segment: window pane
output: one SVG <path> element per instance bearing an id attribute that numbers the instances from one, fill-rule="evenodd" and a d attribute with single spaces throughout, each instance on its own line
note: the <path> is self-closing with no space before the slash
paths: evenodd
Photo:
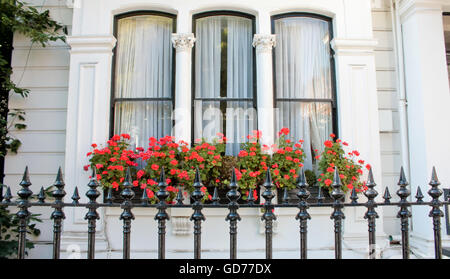
<path id="1" fill-rule="evenodd" d="M 303 98 L 308 99 L 326 99 L 330 100 L 334 98 L 332 85 L 329 22 L 317 18 L 296 16 L 278 19 L 274 21 L 274 27 L 277 38 L 277 45 L 274 49 L 275 55 L 276 98 L 291 99 Z M 308 169 L 312 169 L 313 165 L 314 150 L 323 151 L 323 143 L 333 130 L 332 107 L 331 102 L 305 102 L 276 100 L 278 110 L 276 115 L 278 130 L 287 126 L 291 131 L 292 138 L 296 140 L 304 139 L 304 149 L 306 154 L 305 165 Z"/>
<path id="2" fill-rule="evenodd" d="M 449 80 L 450 82 L 450 15 L 445 15 L 443 16 L 444 28 L 445 43 L 447 62 L 447 66 L 448 70 Z"/>
<path id="3" fill-rule="evenodd" d="M 251 19 L 235 16 L 211 16 L 202 18 L 196 20 L 195 71 L 195 98 L 253 98 L 253 50 L 252 46 L 253 32 L 253 23 Z M 252 120 L 242 119 L 237 122 L 232 120 L 228 121 L 226 116 L 227 108 L 233 109 L 238 108 L 244 109 L 253 107 L 253 101 L 225 102 L 217 102 L 195 101 L 194 106 L 194 137 L 198 138 L 202 136 L 206 138 L 213 136 L 218 132 L 223 132 L 229 140 L 233 140 L 236 144 L 227 146 L 227 153 L 236 155 L 239 149 L 240 135 L 249 133 L 249 127 L 254 127 Z M 202 116 L 215 118 L 209 120 L 201 119 Z M 230 131 L 234 133 L 233 135 L 227 133 Z"/>
<path id="4" fill-rule="evenodd" d="M 120 102 L 115 104 L 115 129 L 116 133 L 128 133 L 133 136 L 137 147 L 147 147 L 149 137 L 154 137 L 158 138 L 171 134 L 172 122 L 171 116 L 173 106 L 171 101 L 134 101 L 132 102 L 128 101 L 126 102 Z"/>
<path id="5" fill-rule="evenodd" d="M 173 29 L 173 19 L 167 17 L 151 15 L 144 15 L 119 19 L 118 24 L 118 40 L 116 54 L 115 98 L 172 98 L 172 62 L 173 56 L 171 42 L 171 36 Z M 171 134 L 171 120 L 160 122 L 157 116 L 166 115 L 170 116 L 172 108 L 168 105 L 172 102 L 157 103 L 145 102 L 140 103 L 134 102 L 117 102 L 115 110 L 115 133 L 129 133 L 140 145 L 150 137 L 160 137 Z M 162 112 L 163 107 L 166 111 Z"/>
<path id="6" fill-rule="evenodd" d="M 198 125 L 195 125 L 194 135 L 196 139 L 201 138 L 211 140 L 216 137 L 217 133 L 225 133 L 228 140 L 226 151 L 226 155 L 235 155 L 239 152 L 241 143 L 246 142 L 249 131 L 257 130 L 257 116 L 252 101 L 230 101 L 226 102 L 212 101 L 205 101 L 197 100 L 194 102 L 195 110 L 194 122 Z"/>
<path id="7" fill-rule="evenodd" d="M 201 18 L 196 21 L 195 69 L 195 97 L 253 97 L 253 58 L 252 39 L 253 35 L 251 19 L 234 16 L 213 16 L 209 17 Z"/>
<path id="8" fill-rule="evenodd" d="M 330 57 L 330 49 L 329 42 L 330 38 L 328 22 L 319 19 L 303 17 L 289 17 L 275 20 L 275 32 L 277 36 L 277 45 L 274 49 L 275 53 L 276 93 L 278 98 L 324 98 L 331 99 L 332 95 Z"/>
<path id="9" fill-rule="evenodd" d="M 323 152 L 323 143 L 332 131 L 332 108 L 331 103 L 309 102 L 287 102 L 278 101 L 277 104 L 278 112 L 277 110 L 278 128 L 279 131 L 282 127 L 289 127 L 291 131 L 290 136 L 295 140 L 303 139 L 304 141 L 303 147 L 306 154 L 305 163 L 305 167 L 311 169 L 312 165 L 311 159 L 315 149 Z"/>

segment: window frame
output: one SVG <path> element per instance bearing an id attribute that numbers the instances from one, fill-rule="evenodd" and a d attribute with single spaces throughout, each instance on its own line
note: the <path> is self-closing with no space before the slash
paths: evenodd
<path id="1" fill-rule="evenodd" d="M 448 56 L 449 58 L 450 54 L 450 48 L 448 51 L 446 48 L 446 53 L 447 67 L 449 67 L 450 65 L 450 59 L 447 59 Z M 443 18 L 445 17 L 449 17 L 450 19 L 450 12 L 443 12 L 442 14 Z M 445 33 L 444 35 L 444 44 L 445 42 Z"/>
<path id="2" fill-rule="evenodd" d="M 137 98 L 116 98 L 115 95 L 116 73 L 117 54 L 117 43 L 113 50 L 113 55 L 111 73 L 111 86 L 110 109 L 110 118 L 109 137 L 111 138 L 115 133 L 115 107 L 116 103 L 120 102 L 133 101 L 148 101 L 157 102 L 172 101 L 172 109 L 175 109 L 175 101 L 176 59 L 176 54 L 174 50 L 172 50 L 172 72 L 171 93 L 171 97 L 165 97 L 157 98 L 153 97 L 145 98 L 147 97 Z M 114 38 L 118 39 L 118 24 L 120 19 L 137 16 L 148 15 L 161 16 L 169 18 L 173 21 L 172 33 L 176 33 L 177 23 L 177 15 L 165 12 L 158 11 L 152 10 L 136 10 L 138 11 L 133 11 L 119 14 L 114 16 L 113 30 L 113 34 Z M 172 125 L 174 125 L 174 120 L 172 120 Z"/>
<path id="3" fill-rule="evenodd" d="M 253 97 L 251 98 L 196 98 L 195 93 L 196 84 L 195 83 L 196 78 L 195 65 L 196 67 L 195 60 L 196 45 L 195 43 L 192 52 L 191 74 L 192 72 L 191 84 L 191 145 L 194 146 L 195 137 L 194 133 L 195 133 L 194 125 L 195 125 L 195 100 L 208 101 L 219 101 L 220 103 L 230 101 L 253 101 L 253 107 L 257 112 L 257 91 L 256 58 L 256 52 L 254 47 L 252 45 L 252 55 L 253 61 L 252 65 L 253 87 Z M 247 18 L 252 21 L 252 39 L 256 33 L 256 17 L 250 14 L 242 12 L 229 10 L 220 10 L 216 11 L 210 11 L 198 13 L 192 16 L 192 32 L 196 38 L 196 21 L 202 18 L 214 16 L 234 16 Z M 258 119 L 256 119 L 256 125 L 258 128 Z"/>
<path id="4" fill-rule="evenodd" d="M 319 19 L 327 22 L 330 36 L 329 42 L 330 46 L 330 63 L 332 98 L 330 99 L 302 98 L 277 98 L 276 81 L 276 64 L 275 49 L 272 49 L 272 68 L 273 72 L 272 76 L 273 80 L 273 100 L 274 108 L 277 108 L 277 101 L 284 102 L 295 102 L 304 103 L 308 102 L 319 103 L 331 103 L 332 111 L 331 115 L 332 119 L 332 133 L 336 135 L 336 138 L 339 138 L 337 103 L 336 71 L 335 66 L 335 57 L 334 59 L 335 52 L 331 46 L 331 42 L 334 38 L 333 29 L 333 22 L 332 18 L 322 15 L 313 13 L 301 12 L 289 12 L 287 13 L 279 14 L 271 16 L 271 33 L 275 36 L 275 21 L 279 19 L 287 18 L 292 17 L 302 17 Z M 274 119 L 274 126 L 276 122 L 277 124 L 277 119 Z"/>

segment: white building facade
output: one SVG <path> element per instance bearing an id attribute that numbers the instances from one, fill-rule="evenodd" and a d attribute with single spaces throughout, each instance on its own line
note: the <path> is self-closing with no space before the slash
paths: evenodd
<path id="1" fill-rule="evenodd" d="M 118 110 L 112 100 L 121 84 L 116 80 L 118 68 L 130 61 L 120 60 L 120 20 L 147 15 L 163 17 L 171 25 L 170 39 L 161 35 L 160 40 L 168 40 L 173 56 L 166 58 L 174 68 L 167 70 L 172 80 L 157 89 L 168 94 L 149 97 L 168 98 L 176 112 L 173 135 L 190 143 L 198 129 L 192 126 L 196 116 L 194 98 L 211 97 L 198 92 L 198 55 L 193 55 L 200 43 L 200 19 L 217 16 L 231 16 L 249 19 L 250 40 L 245 41 L 251 51 L 245 60 L 233 58 L 238 63 L 252 64 L 244 75 L 253 83 L 239 86 L 239 99 L 251 98 L 258 117 L 257 129 L 262 131 L 263 141 L 273 143 L 277 128 L 277 116 L 273 109 L 282 98 L 276 95 L 281 83 L 276 57 L 288 43 L 296 40 L 296 33 L 281 36 L 276 26 L 277 19 L 293 17 L 325 23 L 329 49 L 330 95 L 323 99 L 330 99 L 331 130 L 355 147 L 372 166 L 380 200 L 385 185 L 389 187 L 394 201 L 400 167 L 404 167 L 414 196 L 418 186 L 427 189 L 432 167 L 436 166 L 443 187 L 449 187 L 450 175 L 446 170 L 450 148 L 446 141 L 450 136 L 450 126 L 445 124 L 449 116 L 446 106 L 450 105 L 449 79 L 445 46 L 445 13 L 450 11 L 450 0 L 323 0 L 273 1 L 249 0 L 245 1 L 167 0 L 47 0 L 42 8 L 40 1 L 30 1 L 37 7 L 50 10 L 53 18 L 69 27 L 67 44 L 56 42 L 45 48 L 33 45 L 20 35 L 15 36 L 13 58 L 14 79 L 20 86 L 32 89 L 28 99 L 12 98 L 9 108 L 23 108 L 27 113 L 28 129 L 13 132 L 24 143 L 18 154 L 6 157 L 6 185 L 18 185 L 24 166 L 28 164 L 33 185 L 50 185 L 59 165 L 63 166 L 68 201 L 76 185 L 82 194 L 87 190 L 88 174 L 83 170 L 91 144 L 106 142 L 117 124 Z M 169 209 L 170 220 L 167 231 L 167 258 L 191 258 L 193 249 L 192 223 L 189 219 L 191 209 Z M 122 240 L 121 208 L 110 208 L 101 211 L 96 243 L 97 258 L 121 258 Z M 153 218 L 157 210 L 135 208 L 136 219 L 132 224 L 132 258 L 157 258 L 157 224 Z M 225 210 L 205 209 L 202 245 L 204 258 L 228 258 L 228 223 L 224 221 Z M 330 208 L 315 208 L 310 210 L 312 219 L 309 223 L 309 254 L 311 258 L 333 258 L 334 236 Z M 264 235 L 258 209 L 240 209 L 242 219 L 238 228 L 238 258 L 264 258 Z M 298 222 L 294 218 L 298 210 L 278 208 L 274 239 L 274 258 L 298 258 Z M 367 221 L 363 219 L 365 208 L 345 208 L 344 258 L 367 258 Z M 84 218 L 86 210 L 67 208 L 62 243 L 63 257 L 72 257 L 78 250 L 83 258 L 87 247 L 87 224 Z M 412 208 L 411 231 L 411 250 L 418 257 L 432 257 L 434 252 L 432 226 L 428 207 Z M 377 208 L 380 217 L 377 221 L 377 252 L 380 257 L 395 256 L 399 249 L 389 245 L 388 236 L 400 235 L 400 225 L 396 216 L 398 207 Z M 36 240 L 37 248 L 31 251 L 30 257 L 51 257 L 51 226 L 42 226 L 43 234 Z M 450 239 L 443 220 L 443 246 L 450 246 Z M 143 45 L 146 38 L 136 35 L 131 41 L 141 39 Z M 147 59 L 143 53 L 138 56 L 144 63 Z M 212 74 L 202 72 L 204 81 Z M 131 97 L 124 91 L 120 97 Z M 252 93 L 242 93 L 245 87 Z M 125 49 L 124 34 L 121 42 Z"/>

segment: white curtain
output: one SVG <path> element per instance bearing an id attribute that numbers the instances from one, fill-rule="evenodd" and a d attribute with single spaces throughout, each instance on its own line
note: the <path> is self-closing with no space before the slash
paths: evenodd
<path id="1" fill-rule="evenodd" d="M 253 98 L 253 76 L 252 23 L 250 19 L 233 16 L 213 16 L 197 19 L 196 24 L 196 42 L 195 63 L 196 75 L 195 94 L 196 98 L 220 98 L 221 86 L 226 86 L 226 98 Z M 256 129 L 256 119 L 252 101 L 226 101 L 226 114 L 222 115 L 219 101 L 204 101 L 196 100 L 195 105 L 195 137 L 210 139 L 215 136 L 217 132 L 223 132 L 226 128 L 226 135 L 229 141 L 226 150 L 227 155 L 236 155 L 239 151 L 241 143 L 245 141 L 249 131 Z M 221 67 L 223 55 L 226 55 L 226 85 L 221 83 Z M 222 118 L 226 116 L 226 123 L 224 128 Z M 226 46 L 226 53 L 223 52 Z M 226 41 L 222 39 L 226 36 Z"/>
<path id="2" fill-rule="evenodd" d="M 275 32 L 277 36 L 277 44 L 275 48 L 276 80 L 276 98 L 294 99 L 299 98 L 322 99 L 332 99 L 331 75 L 330 64 L 329 27 L 327 22 L 319 19 L 303 17 L 291 17 L 275 20 Z M 290 128 L 292 137 L 296 139 L 303 139 L 306 156 L 305 164 L 306 168 L 312 168 L 312 150 L 316 149 L 322 151 L 324 142 L 332 131 L 332 109 L 330 103 L 285 101 L 276 101 L 279 112 L 277 124 L 278 128 L 285 127 Z"/>
<path id="3" fill-rule="evenodd" d="M 221 43 L 222 17 L 207 17 L 196 20 L 196 26 L 195 65 L 195 98 L 220 98 L 220 80 L 221 58 Z M 223 131 L 222 122 L 222 117 L 220 109 L 220 102 L 214 101 L 203 101 L 199 100 L 194 102 L 195 110 L 194 125 L 195 129 L 194 134 L 194 138 L 203 138 L 210 140 L 219 132 Z"/>
<path id="4" fill-rule="evenodd" d="M 172 98 L 172 48 L 170 39 L 172 31 L 173 20 L 167 17 L 148 15 L 119 19 L 117 48 L 115 98 Z M 115 109 L 115 133 L 129 133 L 133 138 L 137 146 L 142 146 L 146 147 L 149 137 L 161 137 L 171 134 L 172 123 L 171 119 L 172 107 L 172 101 L 147 101 L 137 100 L 116 102 Z"/>
<path id="5" fill-rule="evenodd" d="M 251 20 L 244 18 L 232 17 L 227 20 L 228 33 L 227 44 L 227 97 L 234 98 L 253 98 L 253 73 L 252 24 Z M 246 141 L 246 137 L 251 131 L 256 129 L 256 114 L 253 110 L 253 102 L 243 101 L 231 101 L 227 103 L 227 117 L 226 126 L 227 136 L 231 142 L 227 146 L 226 153 L 229 155 L 238 155 L 240 148 L 240 144 Z"/>

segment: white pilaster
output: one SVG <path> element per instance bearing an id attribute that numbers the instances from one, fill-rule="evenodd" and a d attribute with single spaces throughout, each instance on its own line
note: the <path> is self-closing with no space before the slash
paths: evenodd
<path id="1" fill-rule="evenodd" d="M 448 187 L 450 180 L 450 173 L 446 171 L 450 149 L 448 142 L 450 135 L 450 127 L 446 121 L 450 118 L 449 107 L 450 103 L 449 84 L 446 63 L 442 13 L 442 6 L 445 1 L 421 0 L 402 0 L 398 8 L 401 20 L 404 58 L 406 92 L 408 105 L 408 129 L 410 152 L 410 171 L 411 195 L 414 196 L 419 185 L 424 193 L 426 201 L 431 198 L 426 193 L 429 188 L 428 183 L 430 179 L 432 167 L 436 166 L 437 173 L 442 185 Z M 426 257 L 433 257 L 433 228 L 431 218 L 427 216 L 430 208 L 426 206 L 412 207 L 412 228 L 411 247 L 418 255 Z M 442 230 L 444 244 L 450 242 L 443 229 Z"/>
<path id="2" fill-rule="evenodd" d="M 187 142 L 191 142 L 191 99 L 192 101 L 191 82 L 192 48 L 196 39 L 194 37 L 194 33 L 179 34 L 172 34 L 172 40 L 173 46 L 176 50 L 176 60 L 175 103 L 175 112 L 174 110 L 175 123 L 174 134 L 177 140 L 183 140 Z"/>
<path id="3" fill-rule="evenodd" d="M 276 44 L 276 36 L 269 34 L 254 34 L 253 45 L 256 49 L 257 87 L 257 101 L 258 129 L 262 132 L 262 136 L 261 140 L 262 144 L 274 144 L 274 120 L 273 87 L 272 49 Z"/>
<path id="4" fill-rule="evenodd" d="M 375 188 L 379 193 L 377 200 L 381 200 L 382 192 L 381 176 L 382 170 L 380 152 L 379 119 L 378 110 L 378 100 L 376 89 L 376 78 L 374 48 L 377 44 L 376 40 L 363 38 L 359 39 L 335 38 L 331 43 L 335 53 L 337 88 L 337 96 L 339 137 L 350 144 L 351 150 L 358 150 L 361 154 L 361 158 L 372 166 L 375 182 L 379 185 Z M 344 240 L 347 247 L 366 254 L 368 250 L 367 238 L 368 234 L 367 220 L 363 219 L 366 208 L 350 207 L 345 209 Z M 388 246 L 383 227 L 383 209 L 379 206 L 376 210 L 380 216 L 376 222 L 377 244 L 376 248 L 378 253 Z M 363 203 L 367 199 L 360 194 L 360 199 Z"/>
<path id="5" fill-rule="evenodd" d="M 89 164 L 86 155 L 90 150 L 90 146 L 93 142 L 98 143 L 104 143 L 109 137 L 109 119 L 112 50 L 117 40 L 112 36 L 105 36 L 77 36 L 69 37 L 67 41 L 71 48 L 67 121 L 67 130 L 65 166 L 66 195 L 65 202 L 71 202 L 70 198 L 77 185 L 81 198 L 80 202 L 86 202 L 85 194 L 88 189 L 87 185 L 89 174 L 83 170 L 83 165 Z M 62 253 L 66 252 L 67 249 L 81 252 L 86 251 L 87 224 L 84 219 L 86 208 L 65 208 L 66 218 L 64 222 L 64 232 L 62 238 Z M 104 235 L 104 221 L 102 217 L 97 223 L 98 238 L 97 245 L 99 251 L 105 251 L 107 246 L 106 239 Z M 101 203 L 101 197 L 97 200 Z"/>

